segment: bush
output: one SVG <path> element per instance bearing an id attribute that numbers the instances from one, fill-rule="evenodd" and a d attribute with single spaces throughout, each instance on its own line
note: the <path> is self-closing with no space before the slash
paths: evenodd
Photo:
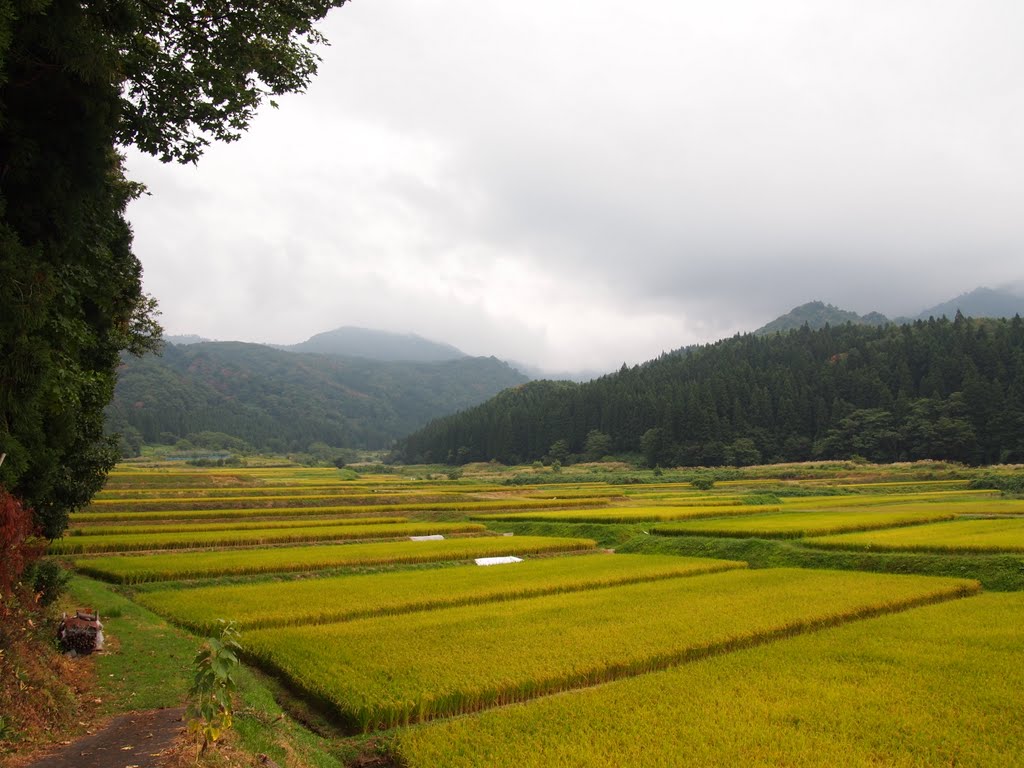
<path id="1" fill-rule="evenodd" d="M 33 523 L 31 510 L 0 486 L 0 615 L 3 611 L 3 603 L 14 594 L 20 583 L 24 573 L 42 555 L 46 545 L 45 541 L 39 537 Z"/>
<path id="2" fill-rule="evenodd" d="M 698 490 L 705 491 L 712 489 L 715 483 L 714 479 L 707 477 L 695 477 L 690 482 L 692 487 Z"/>
<path id="3" fill-rule="evenodd" d="M 225 729 L 231 727 L 233 719 L 233 694 L 236 688 L 235 674 L 240 664 L 237 654 L 241 649 L 237 641 L 239 634 L 232 623 L 221 620 L 219 636 L 208 638 L 194 660 L 195 670 L 189 693 L 192 698 L 188 707 L 188 730 L 202 738 L 200 754 L 212 743 L 218 740 Z"/>
<path id="4" fill-rule="evenodd" d="M 32 566 L 30 577 L 32 581 L 33 591 L 38 601 L 41 606 L 48 606 L 55 602 L 63 593 L 70 579 L 70 574 L 54 560 L 44 559 L 38 561 Z"/>
<path id="5" fill-rule="evenodd" d="M 1008 495 L 1024 495 L 1024 474 L 1019 473 L 1017 474 L 1007 475 L 987 474 L 973 480 L 969 484 L 969 488 L 974 489 L 994 489 L 999 490 Z"/>

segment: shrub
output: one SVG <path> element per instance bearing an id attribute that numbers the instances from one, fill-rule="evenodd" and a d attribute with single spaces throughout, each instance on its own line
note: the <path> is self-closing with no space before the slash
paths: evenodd
<path id="1" fill-rule="evenodd" d="M 202 736 L 200 755 L 212 743 L 218 740 L 225 729 L 232 726 L 233 706 L 232 696 L 236 688 L 235 673 L 239 665 L 238 652 L 242 649 L 237 641 L 239 634 L 233 623 L 220 620 L 220 636 L 207 638 L 194 660 L 195 670 L 189 693 L 192 697 L 187 710 L 189 732 Z"/>
<path id="2" fill-rule="evenodd" d="M 63 593 L 70 579 L 70 574 L 55 561 L 50 559 L 42 559 L 33 564 L 30 570 L 33 591 L 37 598 L 38 603 L 42 606 L 48 606 L 55 602 Z"/>
<path id="3" fill-rule="evenodd" d="M 3 603 L 14 594 L 26 569 L 30 567 L 42 554 L 46 546 L 45 541 L 40 538 L 33 523 L 31 510 L 23 505 L 20 500 L 8 493 L 6 489 L 0 486 L 0 613 L 4 612 Z"/>

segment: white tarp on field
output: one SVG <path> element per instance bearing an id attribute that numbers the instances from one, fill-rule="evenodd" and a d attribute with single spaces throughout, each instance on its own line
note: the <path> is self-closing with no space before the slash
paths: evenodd
<path id="1" fill-rule="evenodd" d="M 438 534 L 433 535 L 411 536 L 409 540 L 416 541 L 428 541 L 443 540 L 445 536 Z"/>
<path id="2" fill-rule="evenodd" d="M 497 557 L 486 557 L 476 558 L 475 561 L 476 565 L 481 566 L 487 566 L 522 562 L 522 559 L 514 556 L 501 556 Z"/>

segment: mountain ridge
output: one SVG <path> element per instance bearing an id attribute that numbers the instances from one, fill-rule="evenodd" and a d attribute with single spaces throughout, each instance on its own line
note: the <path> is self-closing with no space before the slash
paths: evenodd
<path id="1" fill-rule="evenodd" d="M 195 433 L 214 432 L 236 437 L 256 448 L 282 452 L 304 450 L 312 443 L 325 443 L 333 447 L 382 448 L 432 419 L 478 404 L 504 389 L 527 381 L 526 377 L 497 358 L 463 358 L 436 362 L 380 361 L 354 357 L 284 351 L 264 345 L 241 342 L 203 342 L 181 346 L 168 345 L 161 356 L 125 357 L 107 416 L 108 431 L 124 433 L 134 443 L 173 443 Z"/>

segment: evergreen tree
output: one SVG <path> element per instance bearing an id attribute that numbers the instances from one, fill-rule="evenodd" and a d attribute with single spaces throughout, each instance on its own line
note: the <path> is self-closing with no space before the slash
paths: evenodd
<path id="1" fill-rule="evenodd" d="M 49 538 L 61 535 L 69 512 L 87 503 L 118 456 L 116 440 L 103 438 L 103 410 L 112 395 L 120 350 L 139 353 L 155 347 L 160 334 L 153 300 L 142 294 L 140 264 L 131 249 L 131 232 L 123 212 L 140 187 L 126 180 L 117 147 L 133 144 L 166 160 L 195 161 L 209 141 L 237 139 L 263 98 L 304 88 L 318 61 L 310 46 L 321 40 L 311 24 L 344 0 L 221 3 L 208 0 L 7 0 L 0 5 L 0 308 L 0 451 L 9 455 L 0 469 L 0 482 L 34 509 L 37 523 Z"/>

